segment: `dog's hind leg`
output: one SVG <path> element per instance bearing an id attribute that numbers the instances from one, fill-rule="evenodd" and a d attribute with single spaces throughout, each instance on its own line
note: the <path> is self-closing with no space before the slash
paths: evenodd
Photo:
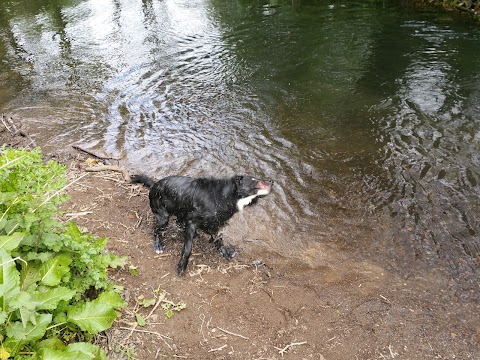
<path id="1" fill-rule="evenodd" d="M 161 211 L 163 212 L 159 212 L 155 213 L 155 219 L 156 225 L 154 231 L 154 249 L 155 253 L 160 254 L 164 252 L 164 246 L 162 240 L 163 233 L 167 226 L 169 217 L 168 213 L 165 211 Z"/>
<path id="2" fill-rule="evenodd" d="M 232 247 L 224 245 L 221 235 L 211 235 L 210 243 L 211 242 L 213 242 L 216 248 L 225 259 L 230 260 L 234 258 L 234 257 L 238 255 L 238 252 Z"/>
<path id="3" fill-rule="evenodd" d="M 177 265 L 177 272 L 179 276 L 184 274 L 191 254 L 193 243 L 193 239 L 196 234 L 196 225 L 190 221 L 185 224 L 185 237 L 184 244 L 180 261 Z"/>

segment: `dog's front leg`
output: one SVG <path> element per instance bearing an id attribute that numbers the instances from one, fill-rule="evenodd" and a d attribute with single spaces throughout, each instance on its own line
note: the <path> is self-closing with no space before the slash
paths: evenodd
<path id="1" fill-rule="evenodd" d="M 185 235 L 184 246 L 182 252 L 181 258 L 177 266 L 177 272 L 179 276 L 184 274 L 191 254 L 193 243 L 193 239 L 196 233 L 196 227 L 192 222 L 187 222 L 185 229 Z"/>
<path id="2" fill-rule="evenodd" d="M 169 217 L 168 212 L 163 209 L 157 209 L 157 212 L 155 214 L 155 219 L 156 225 L 154 231 L 154 250 L 156 254 L 160 254 L 164 252 L 164 246 L 162 240 L 163 233 L 168 223 Z"/>
<path id="3" fill-rule="evenodd" d="M 158 228 L 155 228 L 154 233 L 154 250 L 156 254 L 162 254 L 164 251 L 164 246 L 161 237 L 163 234 L 163 233 L 162 229 Z"/>
<path id="4" fill-rule="evenodd" d="M 211 235 L 211 240 L 209 241 L 213 242 L 216 248 L 222 255 L 225 259 L 230 260 L 239 254 L 238 253 L 233 247 L 232 247 L 224 245 L 221 235 Z"/>

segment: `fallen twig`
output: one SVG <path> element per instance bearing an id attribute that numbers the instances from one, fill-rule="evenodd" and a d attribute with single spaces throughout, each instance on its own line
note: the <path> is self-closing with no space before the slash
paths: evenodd
<path id="1" fill-rule="evenodd" d="M 146 330 L 142 330 L 134 328 L 123 327 L 119 327 L 120 329 L 133 331 L 134 332 L 138 332 L 150 334 L 156 335 L 162 338 L 166 338 L 167 339 L 172 340 L 172 338 L 168 336 L 161 334 L 160 333 Z"/>
<path id="2" fill-rule="evenodd" d="M 94 213 L 91 211 L 84 211 L 82 212 L 70 213 L 66 213 L 65 216 L 71 218 L 75 218 Z"/>
<path id="3" fill-rule="evenodd" d="M 292 343 L 287 345 L 283 348 L 279 348 L 274 346 L 275 350 L 276 348 L 282 356 L 282 358 L 284 354 L 290 347 L 302 345 L 308 343 L 306 341 L 302 342 Z"/>
<path id="4" fill-rule="evenodd" d="M 123 176 L 125 180 L 125 181 L 130 182 L 130 177 L 126 169 L 120 167 L 115 165 L 100 165 L 98 166 L 86 168 L 83 170 L 90 172 L 112 171 L 120 172 Z"/>
<path id="5" fill-rule="evenodd" d="M 336 336 L 333 336 L 333 337 L 327 340 L 326 339 L 326 343 L 327 343 L 334 340 L 335 338 L 336 340 Z"/>
<path id="6" fill-rule="evenodd" d="M 219 327 L 216 328 L 219 329 L 221 331 L 230 335 L 236 336 L 242 338 L 246 340 L 249 340 L 249 338 L 242 335 L 231 332 L 227 330 L 223 329 Z"/>
<path id="7" fill-rule="evenodd" d="M 220 351 L 226 347 L 228 346 L 226 344 L 218 348 L 210 349 L 208 352 Z"/>
<path id="8" fill-rule="evenodd" d="M 145 320 L 149 320 L 147 319 L 153 314 L 160 304 L 161 302 L 165 302 L 165 298 L 166 294 L 164 293 L 162 293 L 159 297 L 155 305 L 148 315 L 145 318 Z"/>
<path id="9" fill-rule="evenodd" d="M 122 179 L 119 179 L 115 177 L 109 176 L 109 174 L 104 174 L 106 175 L 98 175 L 95 177 L 105 180 L 114 182 L 120 185 L 126 183 L 122 175 Z"/>
<path id="10" fill-rule="evenodd" d="M 382 300 L 388 304 L 392 304 L 391 303 L 387 298 L 382 295 L 379 295 L 379 296 Z"/>
<path id="11" fill-rule="evenodd" d="M 398 353 L 394 352 L 391 345 L 388 346 L 388 347 L 390 354 L 391 358 L 394 359 L 397 354 L 398 356 Z"/>

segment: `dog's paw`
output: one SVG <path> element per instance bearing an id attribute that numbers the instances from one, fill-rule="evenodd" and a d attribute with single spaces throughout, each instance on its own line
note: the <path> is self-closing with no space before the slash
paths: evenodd
<path id="1" fill-rule="evenodd" d="M 239 255 L 239 254 L 234 248 L 227 246 L 223 245 L 225 246 L 221 246 L 219 250 L 223 257 L 227 259 L 228 260 L 230 260 Z"/>
<path id="2" fill-rule="evenodd" d="M 185 267 L 180 263 L 178 263 L 176 268 L 177 272 L 177 273 L 179 276 L 183 276 L 184 275 L 186 270 L 186 265 Z"/>
<path id="3" fill-rule="evenodd" d="M 162 254 L 164 252 L 164 248 L 162 244 L 155 243 L 153 249 L 154 247 L 154 252 L 157 254 Z"/>

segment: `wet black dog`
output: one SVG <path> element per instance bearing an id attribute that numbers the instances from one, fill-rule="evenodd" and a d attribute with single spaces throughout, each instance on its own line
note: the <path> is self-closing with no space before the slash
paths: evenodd
<path id="1" fill-rule="evenodd" d="M 235 176 L 227 179 L 195 178 L 180 176 L 170 176 L 162 179 L 157 182 L 144 175 L 134 175 L 131 179 L 131 183 L 141 183 L 150 189 L 149 198 L 151 208 L 155 216 L 156 224 L 154 235 L 154 249 L 156 253 L 163 253 L 163 247 L 161 236 L 167 225 L 170 215 L 176 215 L 178 223 L 185 227 L 185 239 L 181 258 L 177 266 L 177 272 L 180 276 L 185 272 L 191 252 L 193 240 L 198 229 L 210 235 L 216 247 L 225 258 L 230 260 L 237 254 L 233 248 L 224 245 L 221 237 L 216 234 L 237 211 L 242 211 L 245 206 L 256 203 L 259 197 L 267 196 L 271 191 L 274 182 L 270 180 L 261 180 L 248 176 Z"/>

